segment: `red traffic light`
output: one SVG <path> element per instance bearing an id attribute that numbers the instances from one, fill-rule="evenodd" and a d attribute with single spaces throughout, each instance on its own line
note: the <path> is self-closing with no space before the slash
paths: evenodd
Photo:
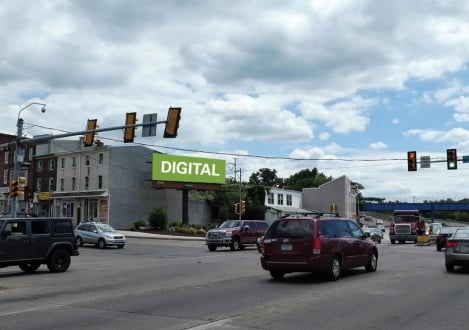
<path id="1" fill-rule="evenodd" d="M 417 171 L 417 155 L 416 151 L 410 151 L 407 153 L 408 167 L 408 171 Z"/>

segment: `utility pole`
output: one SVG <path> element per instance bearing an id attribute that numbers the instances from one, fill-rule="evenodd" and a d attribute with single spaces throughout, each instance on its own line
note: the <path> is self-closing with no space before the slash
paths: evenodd
<path id="1" fill-rule="evenodd" d="M 242 220 L 242 172 L 241 168 L 237 169 L 237 158 L 234 158 L 234 163 L 228 163 L 229 165 L 233 165 L 234 171 L 234 176 L 235 182 L 237 182 L 238 170 L 239 172 L 239 199 L 238 210 L 239 220 Z"/>

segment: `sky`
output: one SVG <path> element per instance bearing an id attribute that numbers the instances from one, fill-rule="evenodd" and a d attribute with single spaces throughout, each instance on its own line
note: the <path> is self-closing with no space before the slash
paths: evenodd
<path id="1" fill-rule="evenodd" d="M 138 128 L 135 143 L 168 154 L 224 159 L 228 162 L 228 176 L 234 176 L 234 162 L 244 182 L 261 168 L 275 169 L 279 178 L 285 178 L 304 169 L 314 169 L 334 178 L 344 175 L 363 186 L 362 196 L 383 198 L 387 201 L 418 202 L 429 200 L 469 198 L 469 164 L 462 163 L 462 157 L 469 154 L 469 2 L 454 0 L 405 0 L 387 1 L 367 0 L 257 1 L 186 0 L 163 1 L 143 0 L 49 0 L 35 1 L 18 0 L 0 2 L 0 133 L 15 135 L 18 116 L 24 119 L 24 136 L 84 131 L 88 119 L 97 119 L 101 128 L 125 125 L 126 112 L 136 112 L 140 124 L 144 114 L 157 113 L 158 120 L 165 121 L 170 106 L 182 108 L 178 136 L 174 139 L 163 139 L 164 125 L 158 125 L 156 137 L 142 137 Z M 432 166 L 412 172 L 407 171 L 407 151 L 417 151 L 417 157 L 430 156 Z M 122 145 L 122 130 L 99 133 L 99 137 L 105 144 Z M 457 170 L 446 170 L 446 151 L 456 147 L 459 160 Z M 47 112 L 42 113 L 37 105 L 26 107 L 32 102 L 46 103 Z"/>

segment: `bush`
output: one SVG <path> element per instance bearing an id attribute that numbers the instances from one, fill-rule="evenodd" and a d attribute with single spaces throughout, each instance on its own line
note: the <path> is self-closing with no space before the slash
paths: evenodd
<path id="1" fill-rule="evenodd" d="M 139 230 L 143 227 L 146 227 L 147 223 L 143 220 L 139 220 L 134 222 L 134 229 Z"/>
<path id="2" fill-rule="evenodd" d="M 156 209 L 153 209 L 148 218 L 148 223 L 154 228 L 163 230 L 167 228 L 168 220 L 166 212 L 164 209 L 154 208 Z"/>

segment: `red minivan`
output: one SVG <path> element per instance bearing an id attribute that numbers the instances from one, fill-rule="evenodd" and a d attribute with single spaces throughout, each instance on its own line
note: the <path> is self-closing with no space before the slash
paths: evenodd
<path id="1" fill-rule="evenodd" d="M 377 268 L 378 251 L 374 242 L 360 228 L 353 220 L 336 217 L 288 217 L 273 221 L 261 242 L 261 260 L 262 268 L 268 271 L 274 279 L 281 279 L 286 273 L 299 272 L 320 272 L 328 275 L 329 279 L 336 280 L 340 278 L 342 270 L 364 266 L 367 272 L 375 272 Z"/>

